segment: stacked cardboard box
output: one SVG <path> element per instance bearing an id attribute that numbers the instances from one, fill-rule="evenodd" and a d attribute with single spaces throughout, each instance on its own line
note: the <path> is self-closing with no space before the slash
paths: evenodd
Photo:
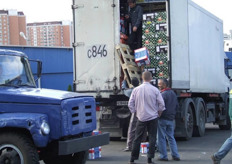
<path id="1" fill-rule="evenodd" d="M 97 147 L 89 149 L 89 159 L 94 159 L 101 158 L 101 147 Z"/>
<path id="2" fill-rule="evenodd" d="M 168 52 L 167 25 L 167 17 L 166 12 L 157 12 L 149 14 L 144 14 L 143 19 L 143 37 L 142 35 L 143 43 L 143 47 L 145 47 L 148 49 L 150 57 L 150 65 L 145 67 L 145 69 L 151 72 L 153 76 L 153 78 L 167 78 L 169 77 L 168 68 Z"/>
<path id="3" fill-rule="evenodd" d="M 148 51 L 146 47 L 142 47 L 144 48 L 136 49 L 135 52 L 135 62 L 136 62 L 138 66 L 145 65 L 149 65 L 150 63 L 149 55 Z"/>
<path id="4" fill-rule="evenodd" d="M 149 143 L 147 142 L 143 142 L 142 144 L 141 142 L 140 148 L 140 152 L 144 154 L 147 154 L 149 150 Z"/>
<path id="5" fill-rule="evenodd" d="M 89 149 L 89 159 L 94 159 L 101 158 L 101 147 L 97 147 Z M 101 131 L 93 131 L 92 135 L 97 135 L 101 134 Z"/>

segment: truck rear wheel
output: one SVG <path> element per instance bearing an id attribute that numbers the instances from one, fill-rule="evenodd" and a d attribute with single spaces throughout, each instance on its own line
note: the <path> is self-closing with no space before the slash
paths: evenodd
<path id="1" fill-rule="evenodd" d="M 49 155 L 44 159 L 43 160 L 45 164 L 85 164 L 88 157 L 88 151 L 84 151 L 76 153 L 70 155 L 56 156 L 49 156 Z"/>
<path id="2" fill-rule="evenodd" d="M 194 123 L 192 104 L 194 104 L 192 99 L 191 98 L 187 98 L 183 101 L 182 110 L 185 111 L 184 120 L 185 137 L 183 137 L 187 140 L 190 140 L 188 139 L 192 138 L 193 132 L 193 121 Z"/>
<path id="3" fill-rule="evenodd" d="M 11 132 L 2 132 L 4 133 L 0 134 L 0 163 L 3 164 L 39 164 L 39 157 L 36 149 L 31 140 L 28 136 L 19 133 Z"/>
<path id="4" fill-rule="evenodd" d="M 195 100 L 196 114 L 196 123 L 198 118 L 198 126 L 197 123 L 194 127 L 194 131 L 193 132 L 194 136 L 200 137 L 204 136 L 205 132 L 205 111 L 204 102 L 202 98 L 198 98 Z"/>

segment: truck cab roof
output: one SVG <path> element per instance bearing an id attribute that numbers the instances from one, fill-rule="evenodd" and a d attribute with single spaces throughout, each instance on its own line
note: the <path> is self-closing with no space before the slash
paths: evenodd
<path id="1" fill-rule="evenodd" d="M 4 49 L 0 49 L 0 55 L 12 55 L 16 56 L 27 57 L 27 55 L 25 53 L 18 51 Z"/>

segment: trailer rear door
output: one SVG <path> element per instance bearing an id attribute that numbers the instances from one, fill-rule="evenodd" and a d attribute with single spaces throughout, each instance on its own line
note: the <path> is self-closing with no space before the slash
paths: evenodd
<path id="1" fill-rule="evenodd" d="M 190 70 L 189 65 L 190 67 L 189 58 L 189 46 L 188 19 L 188 0 L 169 0 L 170 10 L 170 30 L 171 52 L 171 70 L 172 88 L 177 89 L 189 89 L 190 87 Z"/>
<path id="2" fill-rule="evenodd" d="M 91 92 L 93 93 L 101 91 L 102 92 L 111 92 L 116 84 L 115 76 L 116 72 L 115 65 L 116 65 L 114 53 L 115 41 L 115 24 L 118 24 L 114 22 L 115 18 L 116 7 L 114 0 L 73 0 L 74 34 L 74 84 L 76 87 L 76 91 L 83 92 Z"/>

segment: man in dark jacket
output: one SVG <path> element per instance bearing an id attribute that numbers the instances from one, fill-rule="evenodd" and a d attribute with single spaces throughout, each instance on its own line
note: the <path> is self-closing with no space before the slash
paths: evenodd
<path id="1" fill-rule="evenodd" d="M 128 39 L 128 44 L 133 52 L 134 50 L 142 47 L 142 26 L 143 14 L 143 10 L 141 6 L 137 5 L 136 4 L 136 0 L 128 0 L 128 4 L 130 8 L 129 15 L 126 16 L 126 20 L 130 23 L 131 23 L 131 32 Z"/>
<path id="2" fill-rule="evenodd" d="M 168 161 L 167 151 L 166 144 L 166 138 L 168 141 L 168 143 L 171 151 L 172 159 L 178 161 L 180 160 L 180 158 L 177 147 L 176 141 L 174 137 L 174 121 L 176 113 L 177 107 L 178 109 L 178 104 L 177 97 L 174 91 L 169 88 L 168 87 L 168 81 L 165 79 L 159 79 L 158 84 L 159 88 L 161 92 L 162 97 L 163 97 L 166 109 L 162 114 L 159 119 L 158 124 L 158 147 L 160 155 L 158 159 L 158 160 L 163 161 Z"/>

